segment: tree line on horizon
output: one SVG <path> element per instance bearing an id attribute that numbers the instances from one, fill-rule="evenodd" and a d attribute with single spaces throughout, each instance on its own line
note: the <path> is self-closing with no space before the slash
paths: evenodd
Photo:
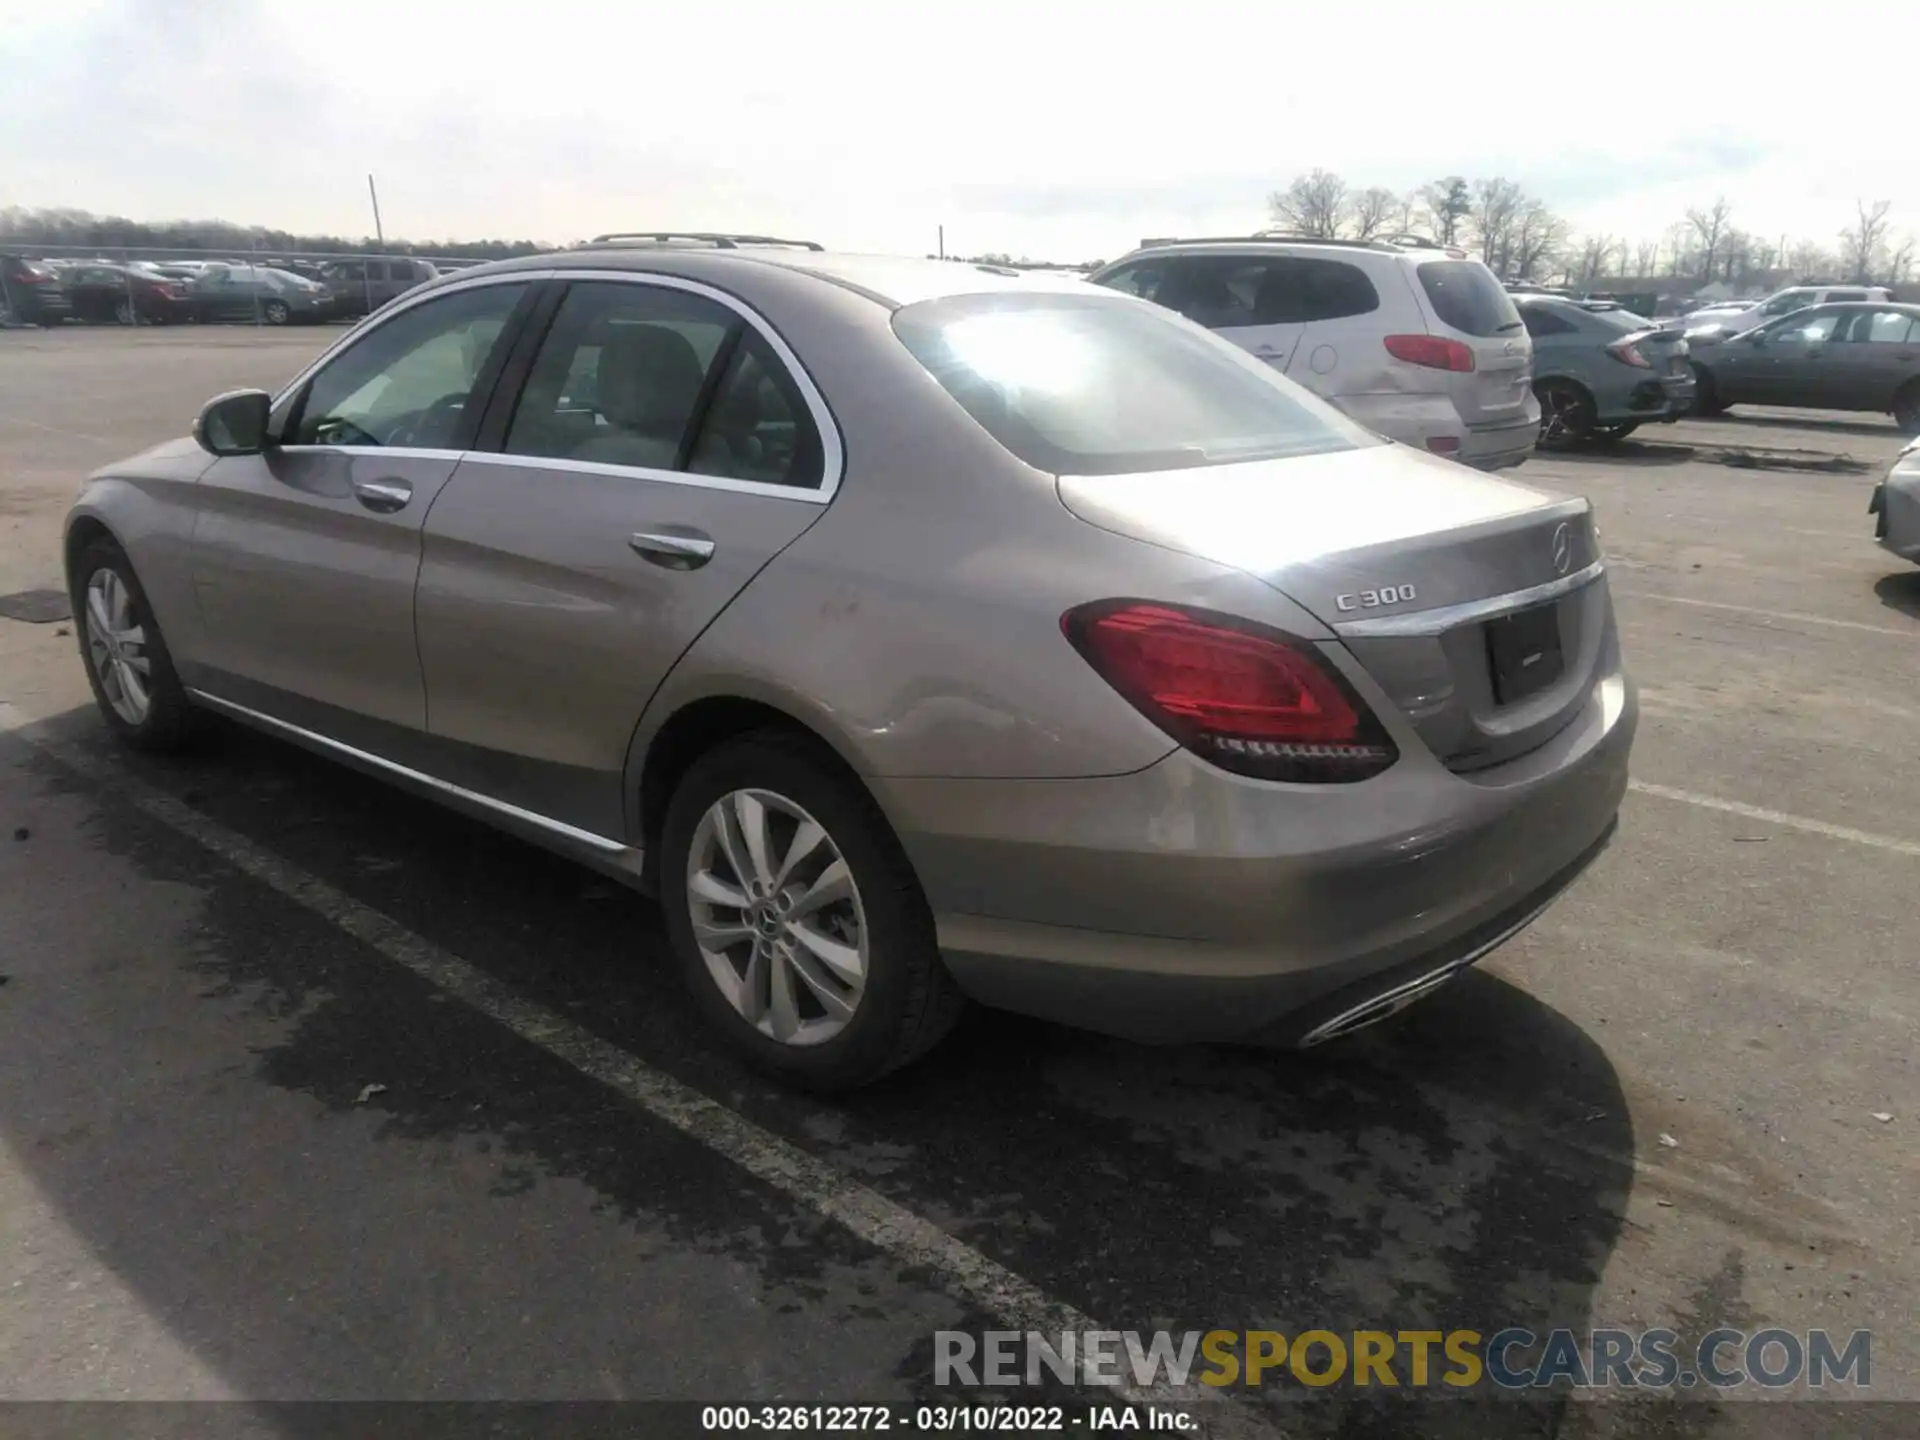
<path id="1" fill-rule="evenodd" d="M 1807 238 L 1771 240 L 1739 227 L 1725 197 L 1687 211 L 1659 236 L 1638 239 L 1597 232 L 1581 235 L 1545 202 L 1511 179 L 1447 176 L 1404 193 L 1383 187 L 1353 188 L 1337 173 L 1315 168 L 1269 196 L 1270 217 L 1293 234 L 1329 238 L 1366 239 L 1413 233 L 1473 252 L 1505 279 L 1590 284 L 1615 277 L 1740 285 L 1752 276 L 1787 277 L 1793 284 L 1826 281 L 1901 284 L 1912 278 L 1917 258 L 1915 236 L 1892 230 L 1889 200 L 1857 201 L 1855 219 L 1838 231 L 1831 246 Z"/>
<path id="2" fill-rule="evenodd" d="M 0 209 L 0 247 L 7 245 L 108 250 L 202 250 L 232 255 L 251 252 L 415 255 L 484 261 L 540 253 L 558 247 L 534 240 L 430 241 L 423 242 L 298 233 L 261 226 L 245 226 L 223 221 L 176 221 L 153 223 L 65 208 L 35 209 L 17 206 Z"/>

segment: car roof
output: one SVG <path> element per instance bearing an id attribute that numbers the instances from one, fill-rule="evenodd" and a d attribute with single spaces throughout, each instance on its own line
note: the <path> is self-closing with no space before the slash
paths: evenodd
<path id="1" fill-rule="evenodd" d="M 1005 292 L 1086 293 L 1090 287 L 1079 277 L 970 262 L 746 245 L 722 249 L 704 245 L 650 244 L 609 244 L 517 258 L 445 272 L 431 284 L 452 284 L 488 275 L 547 270 L 615 270 L 676 275 L 688 279 L 715 281 L 744 268 L 773 267 L 814 277 L 855 292 L 890 308 L 959 295 Z"/>

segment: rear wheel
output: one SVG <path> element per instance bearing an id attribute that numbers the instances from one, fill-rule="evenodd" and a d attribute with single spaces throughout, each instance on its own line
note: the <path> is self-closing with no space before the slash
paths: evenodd
<path id="1" fill-rule="evenodd" d="M 287 324 L 290 317 L 290 309 L 284 301 L 275 299 L 265 302 L 262 308 L 262 316 L 266 324 L 278 326 Z"/>
<path id="2" fill-rule="evenodd" d="M 918 1057 L 945 1035 L 961 1012 L 962 998 L 939 956 L 931 910 L 889 824 L 860 784 L 806 740 L 780 731 L 762 731 L 725 743 L 694 762 L 673 793 L 661 834 L 660 891 L 668 932 L 685 985 L 709 1024 L 745 1061 L 787 1083 L 815 1091 L 845 1090 L 867 1083 Z"/>
<path id="3" fill-rule="evenodd" d="M 129 300 L 123 299 L 117 302 L 114 309 L 114 317 L 117 323 L 124 325 L 133 325 L 137 323 L 137 315 L 132 304 Z"/>
<path id="4" fill-rule="evenodd" d="M 1920 379 L 1908 383 L 1895 397 L 1892 410 L 1896 425 L 1902 433 L 1911 436 L 1920 435 Z"/>
<path id="5" fill-rule="evenodd" d="M 202 717 L 187 698 L 145 594 L 123 550 L 104 534 L 86 544 L 72 567 L 73 605 L 79 623 L 74 626 L 95 698 L 108 725 L 128 744 L 145 751 L 175 750 L 194 736 Z"/>
<path id="6" fill-rule="evenodd" d="M 1594 402 L 1584 389 L 1567 381 L 1547 380 L 1535 386 L 1541 412 L 1538 444 L 1545 449 L 1567 449 L 1586 441 L 1593 431 L 1596 419 Z"/>
<path id="7" fill-rule="evenodd" d="M 1715 386 L 1711 372 L 1696 363 L 1693 367 L 1696 383 L 1696 388 L 1693 413 L 1702 416 L 1711 416 L 1723 414 L 1729 406 L 1721 399 Z"/>

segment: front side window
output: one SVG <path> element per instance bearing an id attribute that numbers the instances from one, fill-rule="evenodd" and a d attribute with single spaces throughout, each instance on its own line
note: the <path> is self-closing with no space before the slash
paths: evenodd
<path id="1" fill-rule="evenodd" d="M 1265 260 L 1226 256 L 1185 257 L 1170 263 L 1168 276 L 1155 299 L 1208 329 L 1244 328 L 1256 324 L 1256 304 L 1267 268 Z"/>
<path id="2" fill-rule="evenodd" d="M 1795 290 L 1783 293 L 1761 307 L 1759 313 L 1764 316 L 1777 316 L 1789 314 L 1799 309 L 1804 308 L 1813 302 L 1813 292 L 1802 290 Z"/>
<path id="3" fill-rule="evenodd" d="M 1843 312 L 1822 312 L 1817 314 L 1797 315 L 1769 330 L 1768 337 L 1772 341 L 1790 343 L 1820 343 L 1830 340 L 1844 317 Z"/>
<path id="4" fill-rule="evenodd" d="M 823 458 L 820 435 L 796 381 L 759 331 L 733 310 L 707 297 L 660 285 L 590 281 L 571 285 L 537 356 L 510 423 L 504 449 L 511 454 L 812 488 L 822 482 Z"/>
<path id="5" fill-rule="evenodd" d="M 374 328 L 314 376 L 296 407 L 285 443 L 307 445 L 447 448 L 455 445 L 478 379 L 527 286 L 523 282 L 485 286 L 450 294 L 417 306 Z"/>
<path id="6" fill-rule="evenodd" d="M 1123 267 L 1098 280 L 1097 284 L 1149 301 L 1156 300 L 1166 274 L 1165 265 L 1155 262 L 1144 262 Z"/>
<path id="7" fill-rule="evenodd" d="M 898 338 L 964 410 L 1003 447 L 1029 466 L 1054 474 L 1103 475 L 1200 466 L 1346 450 L 1382 443 L 1327 405 L 1230 344 L 1200 333 L 1155 310 L 1090 296 L 994 293 L 920 302 L 898 310 L 893 323 Z"/>

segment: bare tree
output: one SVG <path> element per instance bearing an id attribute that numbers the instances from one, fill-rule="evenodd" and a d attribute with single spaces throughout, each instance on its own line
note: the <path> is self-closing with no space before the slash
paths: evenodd
<path id="1" fill-rule="evenodd" d="M 1541 201 L 1526 200 L 1514 222 L 1510 264 L 1512 276 L 1522 279 L 1533 279 L 1537 272 L 1550 273 L 1567 236 L 1567 224 Z"/>
<path id="2" fill-rule="evenodd" d="M 1365 240 L 1385 231 L 1398 209 L 1400 199 L 1390 190 L 1379 187 L 1371 187 L 1354 196 L 1348 209 L 1348 216 L 1354 238 Z"/>
<path id="3" fill-rule="evenodd" d="M 1657 240 L 1642 240 L 1635 243 L 1633 257 L 1633 271 L 1636 278 L 1652 277 L 1657 270 L 1660 245 Z"/>
<path id="4" fill-rule="evenodd" d="M 1406 192 L 1397 202 L 1394 221 L 1397 231 L 1404 234 L 1419 234 L 1426 215 L 1426 208 L 1420 191 L 1416 189 Z"/>
<path id="5" fill-rule="evenodd" d="M 1583 284 L 1588 284 L 1607 275 L 1610 269 L 1610 263 L 1616 247 L 1616 242 L 1610 234 L 1586 235 L 1580 242 L 1574 264 L 1574 272 Z"/>
<path id="6" fill-rule="evenodd" d="M 1423 187 L 1421 194 L 1433 226 L 1433 238 L 1446 245 L 1456 244 L 1461 238 L 1461 230 L 1473 214 L 1474 204 L 1471 188 L 1464 178 L 1450 175 Z"/>
<path id="7" fill-rule="evenodd" d="M 1885 265 L 1886 279 L 1890 284 L 1903 285 L 1910 279 L 1916 256 L 1916 238 L 1911 234 L 1907 234 L 1896 244 L 1890 245 Z"/>
<path id="8" fill-rule="evenodd" d="M 1496 177 L 1474 183 L 1471 223 L 1481 251 L 1481 259 L 1504 278 L 1512 261 L 1515 224 L 1526 198 L 1517 183 Z"/>
<path id="9" fill-rule="evenodd" d="M 1887 218 L 1892 202 L 1884 200 L 1869 203 L 1863 200 L 1856 203 L 1857 218 L 1854 224 L 1840 232 L 1841 262 L 1849 278 L 1857 283 L 1870 280 L 1877 261 L 1881 260 L 1888 229 Z"/>
<path id="10" fill-rule="evenodd" d="M 1806 283 L 1830 277 L 1836 268 L 1833 258 L 1823 249 L 1813 242 L 1802 241 L 1794 243 L 1783 258 L 1783 262 L 1796 283 Z"/>
<path id="11" fill-rule="evenodd" d="M 1347 210 L 1347 186 L 1339 176 L 1323 169 L 1315 169 L 1310 174 L 1296 177 L 1287 190 L 1273 193 L 1269 200 L 1272 217 L 1296 233 L 1309 236 L 1331 238 L 1339 236 Z"/>
<path id="12" fill-rule="evenodd" d="M 1707 209 L 1689 209 L 1686 213 L 1686 222 L 1696 242 L 1695 257 L 1698 264 L 1700 277 L 1709 282 L 1715 278 L 1715 267 L 1728 232 L 1731 208 L 1723 196 Z"/>

